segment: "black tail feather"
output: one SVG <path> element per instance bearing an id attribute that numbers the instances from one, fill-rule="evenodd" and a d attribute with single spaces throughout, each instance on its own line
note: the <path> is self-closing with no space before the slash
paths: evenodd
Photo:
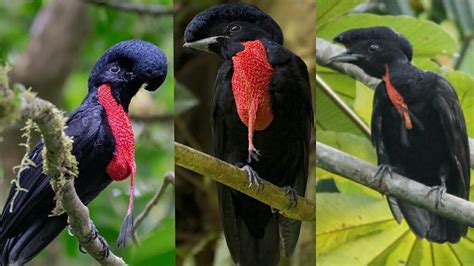
<path id="1" fill-rule="evenodd" d="M 442 243 L 448 242 L 453 243 L 459 242 L 460 238 L 465 236 L 467 233 L 467 226 L 463 224 L 445 218 L 434 214 L 424 209 L 415 206 L 400 200 L 398 200 L 398 204 L 402 213 L 410 228 L 419 238 L 425 238 L 431 242 Z"/>

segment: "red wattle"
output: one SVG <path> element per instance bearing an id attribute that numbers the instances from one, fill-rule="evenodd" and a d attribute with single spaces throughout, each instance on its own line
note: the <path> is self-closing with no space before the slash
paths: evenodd
<path id="1" fill-rule="evenodd" d="M 133 131 L 129 117 L 121 105 L 117 103 L 111 92 L 111 86 L 108 84 L 103 84 L 98 89 L 98 98 L 105 111 L 107 119 L 115 141 L 115 151 L 112 159 L 107 166 L 106 171 L 113 180 L 118 181 L 126 179 L 129 176 L 134 176 L 136 171 L 136 167 L 134 155 L 134 148 L 135 144 Z"/>
<path id="2" fill-rule="evenodd" d="M 271 100 L 269 88 L 273 69 L 268 60 L 265 48 L 261 40 L 243 42 L 242 44 L 245 48 L 232 57 L 233 65 L 232 90 L 236 104 L 238 114 L 240 119 L 248 128 L 248 133 L 249 151 L 254 151 L 253 140 L 253 136 L 254 130 L 263 130 L 269 126 L 273 119 L 273 115 L 271 107 Z"/>
<path id="3" fill-rule="evenodd" d="M 404 118 L 405 122 L 405 126 L 408 130 L 412 128 L 412 124 L 408 109 L 408 107 L 404 100 L 403 96 L 399 93 L 393 84 L 390 79 L 389 68 L 387 64 L 385 67 L 386 68 L 386 72 L 382 79 L 385 83 L 388 95 L 390 100 L 397 110 L 402 117 Z"/>

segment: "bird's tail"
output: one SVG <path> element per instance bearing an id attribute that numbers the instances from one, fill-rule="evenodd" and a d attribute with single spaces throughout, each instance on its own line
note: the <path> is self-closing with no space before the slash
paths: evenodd
<path id="1" fill-rule="evenodd" d="M 67 224 L 65 215 L 60 217 L 57 217 L 39 220 L 33 223 L 33 225 L 26 230 L 13 237 L 2 237 L 0 240 L 0 266 L 6 266 L 12 264 L 19 265 L 23 265 L 29 261 L 35 256 L 57 236 L 64 228 Z"/>
<path id="2" fill-rule="evenodd" d="M 249 231 L 243 220 L 239 221 L 239 233 L 240 245 L 239 266 L 259 266 L 261 265 L 270 266 L 278 265 L 280 258 L 280 243 L 279 232 L 278 217 L 275 213 L 269 220 L 265 228 L 264 234 L 262 238 L 255 238 Z"/>
<path id="3" fill-rule="evenodd" d="M 417 207 L 401 200 L 397 200 L 399 209 L 403 215 L 412 231 L 420 238 L 425 238 L 430 241 L 439 243 L 443 243 L 447 242 L 456 243 L 467 234 L 467 225 L 462 224 L 434 214 L 422 208 Z"/>

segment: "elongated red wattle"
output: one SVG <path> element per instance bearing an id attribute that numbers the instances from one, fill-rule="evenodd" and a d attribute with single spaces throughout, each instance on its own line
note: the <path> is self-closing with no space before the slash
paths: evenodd
<path id="1" fill-rule="evenodd" d="M 248 137 L 249 151 L 255 151 L 253 144 L 253 138 L 254 130 L 263 130 L 269 126 L 273 119 L 273 115 L 271 107 L 271 101 L 269 88 L 273 69 L 268 60 L 265 48 L 261 40 L 243 42 L 244 50 L 237 53 L 232 58 L 233 65 L 232 90 L 236 104 L 238 114 L 240 119 L 248 128 Z"/>
<path id="2" fill-rule="evenodd" d="M 402 117 L 404 118 L 405 122 L 405 126 L 408 130 L 412 128 L 412 124 L 407 104 L 406 104 L 402 95 L 398 92 L 396 88 L 393 84 L 390 79 L 389 68 L 387 64 L 385 67 L 386 68 L 386 72 L 384 76 L 382 78 L 385 83 L 388 95 L 390 100 L 397 110 Z"/>
<path id="3" fill-rule="evenodd" d="M 107 166 L 106 171 L 112 179 L 118 181 L 123 180 L 130 176 L 134 176 L 136 171 L 136 167 L 134 153 L 135 144 L 133 131 L 129 116 L 122 107 L 115 99 L 112 94 L 110 84 L 103 84 L 98 89 L 98 100 L 105 110 L 106 116 L 115 141 L 115 151 L 112 159 Z"/>

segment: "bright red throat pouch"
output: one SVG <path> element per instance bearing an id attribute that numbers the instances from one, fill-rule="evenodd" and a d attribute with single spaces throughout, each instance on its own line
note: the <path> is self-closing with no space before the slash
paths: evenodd
<path id="1" fill-rule="evenodd" d="M 112 94 L 110 84 L 104 84 L 99 87 L 98 92 L 98 97 L 99 101 L 105 110 L 106 116 L 114 138 L 115 144 L 115 150 L 113 158 L 107 166 L 106 171 L 113 180 L 118 181 L 126 179 L 129 176 L 134 176 L 136 171 L 136 167 L 134 155 L 134 146 L 135 148 L 134 135 L 130 119 L 128 115 L 120 104 L 115 99 Z"/>
<path id="2" fill-rule="evenodd" d="M 253 134 L 254 130 L 263 130 L 269 126 L 273 119 L 273 115 L 271 107 L 271 99 L 269 90 L 273 69 L 268 60 L 265 48 L 261 40 L 243 42 L 244 50 L 232 57 L 233 67 L 232 86 L 232 90 L 236 104 L 238 114 L 240 119 L 248 128 L 248 132 L 249 150 L 254 150 L 253 143 Z"/>

